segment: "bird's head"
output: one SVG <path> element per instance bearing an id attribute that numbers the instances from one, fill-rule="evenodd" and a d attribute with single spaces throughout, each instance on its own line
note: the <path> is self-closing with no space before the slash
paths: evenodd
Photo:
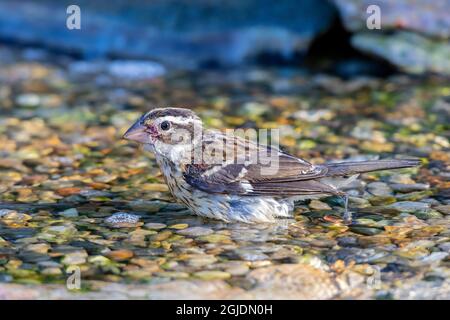
<path id="1" fill-rule="evenodd" d="M 168 158 L 175 162 L 178 159 L 186 156 L 186 153 L 190 151 L 193 145 L 202 131 L 202 123 L 200 118 L 191 110 L 182 108 L 158 108 L 150 111 L 139 118 L 126 132 L 122 138 L 143 144 L 146 149 L 160 155 Z"/>

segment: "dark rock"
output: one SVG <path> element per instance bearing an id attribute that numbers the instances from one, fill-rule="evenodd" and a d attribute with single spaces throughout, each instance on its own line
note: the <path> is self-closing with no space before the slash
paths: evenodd
<path id="1" fill-rule="evenodd" d="M 382 24 L 382 29 L 406 29 L 411 30 L 431 36 L 446 39 L 450 37 L 450 20 L 448 17 L 448 8 L 449 4 L 447 0 L 441 0 L 429 1 L 423 0 L 419 1 L 405 0 L 390 1 L 376 0 L 333 0 L 339 11 L 344 24 L 347 29 L 353 31 L 357 31 L 367 29 L 366 22 L 368 16 L 367 9 L 370 5 L 376 5 L 380 7 Z"/>
<path id="2" fill-rule="evenodd" d="M 449 57 L 450 53 L 450 46 L 448 42 L 450 35 L 450 19 L 448 19 L 448 8 L 449 4 L 447 0 L 439 0 L 431 2 L 424 0 L 420 1 L 404 0 L 395 1 L 369 0 L 333 0 L 339 11 L 345 28 L 355 33 L 351 40 L 353 47 L 384 59 L 394 65 L 407 72 L 419 74 L 433 72 L 448 75 L 450 71 Z M 368 15 L 367 10 L 370 5 L 375 5 L 380 8 L 381 18 L 381 30 L 368 30 L 367 25 Z"/>

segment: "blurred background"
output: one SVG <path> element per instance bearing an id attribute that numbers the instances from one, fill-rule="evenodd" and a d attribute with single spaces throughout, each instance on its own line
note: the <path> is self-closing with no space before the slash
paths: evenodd
<path id="1" fill-rule="evenodd" d="M 286 299 L 450 299 L 450 0 L 286 0 L 282 1 L 254 0 L 56 1 L 0 0 L 0 298 L 53 299 L 91 298 Z M 342 199 L 332 197 L 299 203 L 292 219 L 272 225 L 227 224 L 209 219 L 201 219 L 174 202 L 151 155 L 143 152 L 134 144 L 121 139 L 123 133 L 144 111 L 165 106 L 193 108 L 210 128 L 280 128 L 282 149 L 315 163 L 346 159 L 359 160 L 402 157 L 419 157 L 425 163 L 419 168 L 366 174 L 347 187 L 354 218 L 352 225 L 342 223 Z M 82 292 L 65 290 L 69 267 L 80 268 Z M 65 11 L 73 4 L 80 8 L 80 30 L 66 27 L 74 13 Z M 375 13 L 367 8 L 374 5 L 380 10 L 380 29 L 372 29 Z"/>
<path id="2" fill-rule="evenodd" d="M 69 1 L 15 1 L 1 0 L 0 5 L 0 36 L 4 43 L 34 46 L 84 59 L 120 58 L 154 59 L 166 65 L 182 69 L 191 69 L 221 67 L 233 67 L 251 64 L 305 66 L 311 67 L 315 71 L 324 71 L 346 77 L 363 74 L 382 76 L 398 71 L 419 74 L 430 72 L 446 75 L 450 74 L 449 43 L 449 0 L 424 1 L 412 0 L 389 1 L 349 0 L 324 0 L 282 1 L 278 3 L 268 0 L 222 1 L 204 0 L 184 1 L 180 0 L 156 1 L 87 1 L 81 0 L 76 3 L 81 9 L 82 30 L 70 30 L 64 27 L 68 16 L 64 9 L 73 3 Z M 380 9 L 382 28 L 369 30 L 366 23 L 373 12 L 366 9 L 371 5 L 377 5 Z"/>

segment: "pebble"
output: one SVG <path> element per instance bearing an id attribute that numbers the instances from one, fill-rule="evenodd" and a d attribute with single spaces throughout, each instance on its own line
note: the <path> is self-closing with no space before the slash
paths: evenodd
<path id="1" fill-rule="evenodd" d="M 417 261 L 414 261 L 413 265 L 414 265 L 421 264 L 419 265 L 428 264 L 433 264 L 440 261 L 445 259 L 449 254 L 450 253 L 444 252 L 432 252 L 431 254 Z"/>
<path id="2" fill-rule="evenodd" d="M 237 253 L 242 260 L 249 261 L 260 261 L 267 260 L 269 259 L 268 255 L 264 254 L 265 253 L 251 252 L 247 252 L 240 250 Z"/>
<path id="3" fill-rule="evenodd" d="M 389 182 L 395 184 L 415 184 L 415 181 L 411 179 L 410 175 L 405 174 L 393 173 L 389 178 Z"/>
<path id="4" fill-rule="evenodd" d="M 381 182 L 372 182 L 367 185 L 368 191 L 375 196 L 387 196 L 392 195 L 392 190 L 389 186 L 388 184 Z"/>
<path id="5" fill-rule="evenodd" d="M 193 275 L 193 277 L 198 278 L 202 280 L 225 280 L 230 278 L 231 276 L 231 274 L 227 272 L 221 271 L 216 271 L 213 270 L 209 271 L 203 271 L 195 272 Z"/>
<path id="6" fill-rule="evenodd" d="M 21 94 L 16 97 L 16 103 L 21 107 L 34 107 L 32 108 L 39 106 L 41 102 L 41 99 L 39 95 L 32 93 L 23 93 L 25 94 Z"/>
<path id="7" fill-rule="evenodd" d="M 80 251 L 71 252 L 66 254 L 61 261 L 64 265 L 77 265 L 84 264 L 86 261 L 88 256 L 87 252 L 83 250 L 78 250 Z"/>
<path id="8" fill-rule="evenodd" d="M 442 205 L 438 206 L 436 206 L 433 208 L 441 213 L 446 215 L 450 215 L 450 205 Z"/>
<path id="9" fill-rule="evenodd" d="M 172 234 L 172 232 L 168 230 L 164 230 L 154 235 L 150 236 L 150 240 L 153 241 L 163 241 L 169 238 Z"/>
<path id="10" fill-rule="evenodd" d="M 176 232 L 179 234 L 184 235 L 182 236 L 195 237 L 204 236 L 212 234 L 214 232 L 212 229 L 204 227 L 189 227 L 187 228 Z"/>
<path id="11" fill-rule="evenodd" d="M 144 223 L 144 228 L 153 230 L 157 230 L 162 229 L 167 227 L 167 225 L 162 223 L 146 223 L 145 225 Z"/>
<path id="12" fill-rule="evenodd" d="M 105 266 L 110 264 L 111 262 L 112 261 L 104 256 L 100 255 L 95 255 L 93 256 L 89 256 L 88 261 L 88 262 L 93 264 L 96 265 Z"/>
<path id="13" fill-rule="evenodd" d="M 189 225 L 187 224 L 175 224 L 168 227 L 169 228 L 179 230 L 185 229 L 188 228 Z"/>
<path id="14" fill-rule="evenodd" d="M 42 254 L 47 254 L 47 253 L 50 249 L 51 248 L 49 244 L 45 243 L 37 243 L 35 244 L 30 244 L 25 247 L 24 250 Z"/>
<path id="15" fill-rule="evenodd" d="M 426 197 L 426 201 L 422 202 L 427 202 L 431 204 L 434 199 L 428 198 L 429 196 L 433 194 L 433 192 L 428 190 L 425 191 L 420 191 L 405 193 L 400 193 L 402 194 L 397 193 L 396 198 L 397 196 L 397 201 L 418 201 L 425 200 Z"/>
<path id="16" fill-rule="evenodd" d="M 225 271 L 233 276 L 241 276 L 247 274 L 249 271 L 250 270 L 248 266 L 241 264 L 243 265 L 233 266 L 226 269 L 225 270 Z"/>
<path id="17" fill-rule="evenodd" d="M 51 234 L 53 234 L 59 236 L 69 236 L 74 235 L 77 231 L 76 227 L 74 225 L 67 223 L 60 225 L 56 225 L 50 226 L 44 229 L 44 231 L 46 231 Z"/>
<path id="18" fill-rule="evenodd" d="M 339 237 L 337 240 L 339 245 L 343 247 L 353 247 L 358 245 L 358 240 L 356 237 L 342 236 L 344 237 Z"/>
<path id="19" fill-rule="evenodd" d="M 185 272 L 167 271 L 165 272 L 159 272 L 155 273 L 156 276 L 161 277 L 167 278 L 182 279 L 189 278 L 189 274 Z"/>
<path id="20" fill-rule="evenodd" d="M 215 256 L 211 255 L 201 254 L 197 254 L 199 255 L 191 255 L 187 261 L 187 263 L 189 266 L 196 267 L 201 267 L 205 266 L 210 265 L 217 261 L 217 259 Z"/>
<path id="21" fill-rule="evenodd" d="M 394 203 L 397 201 L 395 197 L 391 196 L 375 196 L 370 198 L 369 197 L 369 202 L 374 206 L 386 205 Z"/>
<path id="22" fill-rule="evenodd" d="M 25 222 L 32 219 L 33 218 L 29 215 L 12 210 L 1 210 L 0 213 L 0 219 L 4 220 L 5 221 L 7 220 L 17 222 Z"/>
<path id="23" fill-rule="evenodd" d="M 155 62 L 149 61 L 121 60 L 117 60 L 110 63 L 107 68 L 109 73 L 114 76 L 121 79 L 136 80 L 152 79 L 164 75 L 166 72 L 165 68 L 160 64 Z"/>
<path id="24" fill-rule="evenodd" d="M 418 183 L 410 184 L 402 184 L 394 183 L 396 184 L 391 184 L 390 186 L 393 190 L 397 192 L 406 193 L 414 191 L 422 191 L 427 190 L 431 187 L 430 186 L 429 184 Z"/>
<path id="25" fill-rule="evenodd" d="M 423 220 L 438 218 L 442 218 L 442 216 L 438 211 L 432 210 L 426 210 L 428 211 L 423 211 L 415 212 L 414 215 L 419 218 Z"/>
<path id="26" fill-rule="evenodd" d="M 377 228 L 373 228 L 360 226 L 351 226 L 350 229 L 351 231 L 362 235 L 369 236 L 378 234 L 382 232 L 383 231 Z"/>
<path id="27" fill-rule="evenodd" d="M 66 217 L 78 217 L 78 212 L 76 208 L 72 208 L 68 209 L 58 213 L 60 215 Z"/>
<path id="28" fill-rule="evenodd" d="M 140 216 L 123 212 L 119 212 L 115 213 L 111 216 L 105 219 L 105 222 L 112 227 L 117 228 L 123 228 L 136 227 L 139 222 Z"/>
<path id="29" fill-rule="evenodd" d="M 6 209 L 0 209 L 0 218 L 2 218 L 7 215 L 10 214 L 15 213 L 18 211 Z"/>
<path id="30" fill-rule="evenodd" d="M 311 201 L 308 206 L 313 210 L 331 210 L 331 207 L 327 204 L 319 200 L 311 200 Z"/>
<path id="31" fill-rule="evenodd" d="M 207 242 L 212 243 L 226 243 L 230 242 L 230 237 L 222 234 L 209 234 L 207 235 L 203 235 L 197 238 L 198 240 Z"/>
<path id="32" fill-rule="evenodd" d="M 119 250 L 114 250 L 107 253 L 104 255 L 109 258 L 116 261 L 123 261 L 128 260 L 132 258 L 134 254 L 133 253 L 131 250 L 121 249 Z"/>
<path id="33" fill-rule="evenodd" d="M 450 253 L 450 242 L 446 242 L 438 245 L 439 249 L 445 252 Z"/>
<path id="34" fill-rule="evenodd" d="M 43 275 L 52 276 L 57 276 L 62 275 L 62 272 L 60 268 L 54 267 L 48 267 L 50 268 L 45 268 L 41 270 L 41 272 Z"/>
<path id="35" fill-rule="evenodd" d="M 411 213 L 429 210 L 430 206 L 428 203 L 419 202 L 407 201 L 400 201 L 402 202 L 397 202 L 388 206 L 388 208 L 396 210 L 399 212 L 404 212 Z"/>
<path id="36" fill-rule="evenodd" d="M 370 204 L 369 200 L 363 198 L 355 197 L 351 196 L 350 198 L 349 196 L 349 203 L 352 207 L 361 208 L 369 207 L 370 205 Z"/>

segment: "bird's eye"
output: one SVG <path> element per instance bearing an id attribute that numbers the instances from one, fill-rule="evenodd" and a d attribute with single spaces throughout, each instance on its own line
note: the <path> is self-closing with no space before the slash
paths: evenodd
<path id="1" fill-rule="evenodd" d="M 160 128 L 165 131 L 166 131 L 170 129 L 170 122 L 168 121 L 163 121 L 162 123 L 161 121 Z"/>

